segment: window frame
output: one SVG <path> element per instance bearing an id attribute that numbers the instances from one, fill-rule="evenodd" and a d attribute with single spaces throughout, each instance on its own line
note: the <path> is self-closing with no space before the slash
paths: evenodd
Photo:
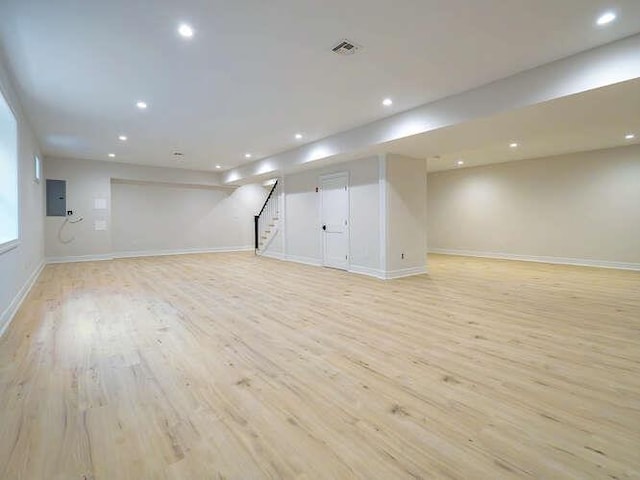
<path id="1" fill-rule="evenodd" d="M 33 159 L 34 157 L 34 181 L 35 183 L 40 184 L 42 179 L 42 162 L 40 157 L 38 154 L 34 154 Z"/>
<path id="2" fill-rule="evenodd" d="M 9 100 L 5 89 L 0 83 L 0 101 L 4 102 L 12 116 L 15 124 L 15 146 L 16 178 L 16 217 L 17 227 L 16 238 L 0 244 L 0 255 L 2 255 L 9 251 L 19 247 L 21 240 L 21 202 L 20 195 L 21 191 L 20 187 L 21 175 L 19 152 L 20 144 L 20 127 L 17 114 Z"/>

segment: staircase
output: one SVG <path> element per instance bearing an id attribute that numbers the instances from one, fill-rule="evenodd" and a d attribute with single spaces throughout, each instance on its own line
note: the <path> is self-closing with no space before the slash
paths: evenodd
<path id="1" fill-rule="evenodd" d="M 254 215 L 254 246 L 256 254 L 261 254 L 266 250 L 278 231 L 279 218 L 280 212 L 280 190 L 279 183 L 277 180 L 273 186 L 258 215 Z"/>

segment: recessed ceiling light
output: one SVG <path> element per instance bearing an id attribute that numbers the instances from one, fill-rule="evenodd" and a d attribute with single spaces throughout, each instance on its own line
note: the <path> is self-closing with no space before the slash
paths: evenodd
<path id="1" fill-rule="evenodd" d="M 109 153 L 108 156 L 110 158 L 114 158 L 117 156 L 113 153 Z"/>
<path id="2" fill-rule="evenodd" d="M 217 169 L 221 169 L 221 165 L 216 165 L 215 168 Z"/>
<path id="3" fill-rule="evenodd" d="M 631 140 L 635 138 L 635 134 L 630 133 L 630 134 L 625 135 L 625 139 L 627 140 Z"/>
<path id="4" fill-rule="evenodd" d="M 128 137 L 124 135 L 119 135 L 118 138 L 121 141 L 127 141 Z"/>
<path id="5" fill-rule="evenodd" d="M 456 162 L 458 166 L 460 166 L 464 165 L 464 161 L 463 160 L 459 160 Z"/>
<path id="6" fill-rule="evenodd" d="M 142 110 L 147 108 L 148 106 L 146 102 L 142 101 L 138 101 L 136 104 L 137 108 L 142 109 Z"/>
<path id="7" fill-rule="evenodd" d="M 179 29 L 178 27 L 178 32 L 181 36 L 185 38 L 189 38 L 193 37 L 194 33 L 193 29 L 190 25 L 182 23 L 184 24 L 180 24 Z"/>
<path id="8" fill-rule="evenodd" d="M 297 133 L 296 135 L 295 133 L 295 139 L 299 140 L 303 138 L 303 135 L 301 133 Z"/>
<path id="9" fill-rule="evenodd" d="M 251 153 L 247 153 L 243 156 L 248 159 L 252 157 L 252 154 Z"/>
<path id="10" fill-rule="evenodd" d="M 608 11 L 599 16 L 596 22 L 597 26 L 603 26 L 608 24 L 614 21 L 617 17 L 615 13 L 611 11 Z"/>
<path id="11" fill-rule="evenodd" d="M 514 142 L 509 144 L 510 148 L 516 148 L 520 145 L 518 143 Z"/>
<path id="12" fill-rule="evenodd" d="M 383 105 L 386 106 L 391 106 L 393 103 L 392 99 L 389 98 L 385 98 L 382 102 Z"/>

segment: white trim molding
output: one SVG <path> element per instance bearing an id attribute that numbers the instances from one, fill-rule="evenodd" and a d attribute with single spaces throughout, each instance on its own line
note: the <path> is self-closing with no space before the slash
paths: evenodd
<path id="1" fill-rule="evenodd" d="M 286 192 L 286 183 L 285 176 L 283 173 L 280 178 L 282 187 L 280 193 L 281 197 L 280 202 L 280 208 L 282 209 L 280 218 L 278 220 L 281 226 L 280 230 L 282 237 L 282 255 L 286 255 L 287 247 L 287 239 L 286 204 L 287 199 Z"/>
<path id="2" fill-rule="evenodd" d="M 322 266 L 322 259 L 316 259 L 311 257 L 307 257 L 291 255 L 285 255 L 284 260 L 303 264 L 313 266 Z"/>
<path id="3" fill-rule="evenodd" d="M 384 272 L 381 270 L 369 267 L 355 265 L 351 265 L 348 271 L 350 273 L 364 275 L 384 280 L 385 276 Z"/>
<path id="4" fill-rule="evenodd" d="M 554 264 L 605 268 L 640 271 L 640 263 L 633 263 L 601 260 L 557 257 L 514 254 L 499 252 L 486 252 L 467 250 L 459 250 L 431 248 L 428 253 L 461 256 L 510 260 Z"/>
<path id="5" fill-rule="evenodd" d="M 263 257 L 274 259 L 282 261 L 287 261 L 315 267 L 324 267 L 322 264 L 322 260 L 309 257 L 305 257 L 286 255 L 280 252 L 265 252 L 259 255 Z M 350 265 L 349 270 L 342 270 L 351 273 L 369 276 L 380 279 L 384 279 L 385 277 L 384 272 L 380 271 L 380 270 L 368 267 L 354 265 Z M 330 266 L 325 268 L 331 268 Z"/>
<path id="6" fill-rule="evenodd" d="M 33 286 L 39 277 L 46 264 L 43 260 L 34 271 L 18 292 L 10 304 L 0 316 L 0 338 L 10 325 L 23 302 L 31 290 Z"/>
<path id="7" fill-rule="evenodd" d="M 72 263 L 83 262 L 102 261 L 109 260 L 113 260 L 114 256 L 111 254 L 101 254 L 97 255 L 91 255 L 73 256 L 51 257 L 46 257 L 46 263 L 49 264 Z"/>
<path id="8" fill-rule="evenodd" d="M 132 251 L 118 252 L 113 252 L 112 257 L 116 259 L 121 258 L 131 258 L 157 256 L 167 256 L 193 254 L 218 253 L 245 252 L 254 250 L 253 246 L 249 245 L 245 246 L 234 246 L 226 247 L 204 248 L 171 249 L 165 250 Z"/>
<path id="9" fill-rule="evenodd" d="M 387 271 L 384 278 L 388 280 L 418 275 L 427 274 L 428 272 L 426 265 L 423 266 Z"/>
<path id="10" fill-rule="evenodd" d="M 379 207 L 380 211 L 379 220 L 380 224 L 379 239 L 379 266 L 381 274 L 387 267 L 387 255 L 388 233 L 388 207 L 389 203 L 388 199 L 387 180 L 387 155 L 385 154 L 378 155 L 379 193 Z M 378 278 L 385 278 L 383 276 Z"/>
<path id="11" fill-rule="evenodd" d="M 20 241 L 19 239 L 15 239 L 6 242 L 0 245 L 0 254 L 2 254 L 16 248 L 20 245 Z"/>
<path id="12" fill-rule="evenodd" d="M 114 252 L 110 254 L 87 255 L 81 256 L 55 257 L 49 257 L 45 260 L 47 264 L 85 262 L 110 260 L 122 258 L 133 258 L 159 256 L 214 253 L 221 253 L 242 252 L 253 251 L 253 246 L 232 246 L 230 247 L 200 248 L 165 250 L 129 251 L 121 252 Z"/>
<path id="13" fill-rule="evenodd" d="M 284 260 L 284 254 L 281 252 L 272 252 L 266 251 L 258 254 L 260 255 L 258 256 L 269 258 L 280 260 Z"/>
<path id="14" fill-rule="evenodd" d="M 411 276 L 424 274 L 428 273 L 426 265 L 424 266 L 401 269 L 387 272 L 377 269 L 369 267 L 354 265 L 350 265 L 349 269 L 343 271 L 354 274 L 364 275 L 383 280 L 388 280 Z M 261 255 L 269 258 L 288 261 L 316 267 L 323 267 L 321 260 L 309 257 L 302 257 L 298 256 L 284 255 L 277 253 Z"/>

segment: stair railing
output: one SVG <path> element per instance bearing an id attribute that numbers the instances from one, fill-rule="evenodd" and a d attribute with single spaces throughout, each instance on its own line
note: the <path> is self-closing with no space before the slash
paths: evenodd
<path id="1" fill-rule="evenodd" d="M 265 201 L 259 213 L 254 216 L 254 247 L 256 255 L 260 248 L 260 241 L 261 239 L 266 241 L 267 236 L 275 226 L 275 222 L 278 221 L 279 211 L 279 198 L 278 181 L 276 180 Z"/>

